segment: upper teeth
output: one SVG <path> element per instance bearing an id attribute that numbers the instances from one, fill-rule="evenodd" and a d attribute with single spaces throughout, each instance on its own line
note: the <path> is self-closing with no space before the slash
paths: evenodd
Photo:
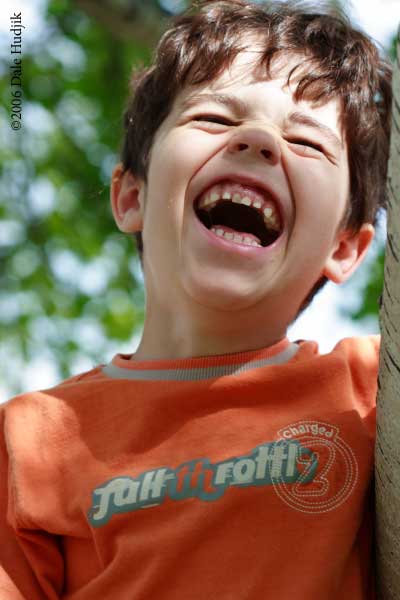
<path id="1" fill-rule="evenodd" d="M 217 184 L 213 186 L 205 194 L 201 196 L 198 206 L 199 209 L 211 210 L 216 205 L 219 200 L 229 200 L 235 203 L 239 203 L 248 206 L 252 206 L 262 214 L 265 223 L 268 228 L 279 231 L 281 227 L 280 218 L 275 205 L 271 200 L 266 200 L 258 191 L 251 189 L 239 189 L 243 186 L 236 184 L 223 183 L 225 184 Z"/>

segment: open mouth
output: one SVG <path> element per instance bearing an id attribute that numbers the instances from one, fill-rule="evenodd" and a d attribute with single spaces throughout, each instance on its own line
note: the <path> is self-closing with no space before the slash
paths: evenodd
<path id="1" fill-rule="evenodd" d="M 282 224 L 280 215 L 274 202 L 266 196 L 265 192 L 235 183 L 224 183 L 215 185 L 197 199 L 194 206 L 195 212 L 198 218 L 205 227 L 220 236 L 247 245 L 266 247 L 274 243 L 279 237 L 282 231 Z"/>

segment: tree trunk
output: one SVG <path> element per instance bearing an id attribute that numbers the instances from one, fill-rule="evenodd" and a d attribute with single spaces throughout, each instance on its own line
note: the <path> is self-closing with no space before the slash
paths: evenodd
<path id="1" fill-rule="evenodd" d="M 382 338 L 381 342 L 377 408 L 377 438 L 375 456 L 376 526 L 376 548 L 378 600 L 400 600 L 400 28 L 397 40 L 397 57 L 394 69 L 393 94 L 390 156 L 388 170 L 388 193 L 389 197 L 388 216 L 388 230 L 385 260 L 384 286 L 380 316 L 380 322 Z"/>

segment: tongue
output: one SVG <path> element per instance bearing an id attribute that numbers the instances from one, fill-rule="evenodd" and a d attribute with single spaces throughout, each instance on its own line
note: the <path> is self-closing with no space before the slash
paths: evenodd
<path id="1" fill-rule="evenodd" d="M 251 233 L 238 231 L 225 225 L 213 225 L 214 228 L 219 229 L 223 229 L 225 233 L 226 232 L 229 232 L 234 234 L 238 234 L 244 237 L 248 237 L 259 244 L 261 244 L 261 240 L 255 235 Z"/>

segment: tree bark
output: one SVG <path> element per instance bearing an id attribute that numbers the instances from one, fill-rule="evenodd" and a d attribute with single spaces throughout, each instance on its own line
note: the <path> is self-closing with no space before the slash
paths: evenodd
<path id="1" fill-rule="evenodd" d="M 388 169 L 388 227 L 385 260 L 384 285 L 380 315 L 381 341 L 377 407 L 377 437 L 375 455 L 376 531 L 377 588 L 379 600 L 400 600 L 400 594 L 400 28 L 397 39 L 397 55 L 393 79 L 393 95 L 390 155 Z"/>
<path id="2" fill-rule="evenodd" d="M 143 0 L 123 4 L 122 6 L 111 0 L 74 0 L 74 5 L 96 21 L 113 35 L 117 39 L 130 42 L 140 43 L 145 46 L 154 47 L 165 29 L 167 23 L 166 16 L 162 14 L 161 9 L 157 8 L 157 3 Z"/>

